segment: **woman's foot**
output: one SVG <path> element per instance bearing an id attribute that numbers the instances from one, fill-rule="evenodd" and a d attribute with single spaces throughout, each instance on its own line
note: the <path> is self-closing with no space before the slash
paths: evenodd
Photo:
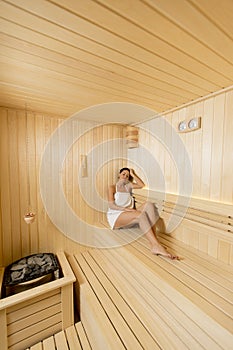
<path id="1" fill-rule="evenodd" d="M 180 258 L 179 257 L 172 254 L 167 251 L 164 247 L 160 245 L 153 246 L 151 250 L 152 254 L 156 255 L 160 255 L 166 257 L 167 257 L 173 260 L 180 260 Z"/>

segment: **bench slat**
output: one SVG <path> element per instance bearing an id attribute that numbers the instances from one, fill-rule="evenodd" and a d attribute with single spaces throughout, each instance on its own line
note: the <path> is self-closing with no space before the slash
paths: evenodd
<path id="1" fill-rule="evenodd" d="M 176 284 L 178 289 L 182 290 L 182 293 L 186 296 L 193 302 L 197 305 L 202 304 L 202 307 L 205 312 L 214 319 L 218 321 L 222 326 L 232 332 L 232 327 L 231 318 L 228 313 L 229 304 L 223 299 L 211 291 L 207 292 L 206 288 L 199 284 L 189 276 L 180 271 L 172 265 L 176 263 L 178 264 L 182 262 L 174 261 L 168 265 L 164 259 L 160 257 L 160 258 L 156 260 L 158 266 L 162 268 L 161 274 L 161 278 L 166 278 L 169 283 Z M 148 256 L 148 262 L 154 262 L 150 259 L 153 259 L 152 254 L 148 255 L 148 249 L 142 246 L 140 243 L 137 242 L 132 244 L 143 254 Z"/>
<path id="2" fill-rule="evenodd" d="M 190 267 L 205 276 L 208 276 L 209 279 L 217 283 L 225 289 L 232 292 L 232 281 L 227 278 L 229 276 L 231 280 L 231 274 L 220 266 L 218 266 L 219 272 L 216 268 L 215 264 L 211 263 L 210 259 L 206 262 L 202 257 L 198 250 L 195 255 L 190 252 L 189 248 L 184 249 L 173 239 L 171 241 L 169 236 L 165 234 L 159 234 L 159 239 L 161 243 L 174 252 L 178 252 L 184 259 L 183 262 Z M 232 266 L 231 269 L 233 270 Z"/>
<path id="3" fill-rule="evenodd" d="M 186 257 L 182 256 L 182 263 L 176 265 L 176 269 L 182 272 L 186 275 L 193 280 L 193 286 L 197 292 L 199 288 L 195 282 L 199 282 L 197 283 L 200 284 L 200 289 L 203 286 L 211 292 L 212 292 L 212 296 L 213 302 L 215 299 L 218 306 L 223 305 L 223 311 L 233 317 L 233 307 L 230 306 L 233 304 L 233 296 L 232 287 L 230 290 L 226 289 L 223 285 L 216 283 L 217 276 L 215 273 L 215 280 L 211 280 L 208 273 L 206 274 L 202 274 L 199 269 L 195 270 L 191 264 L 189 264 L 189 258 L 187 255 Z M 148 243 L 142 237 L 138 242 L 143 245 L 148 250 Z M 167 247 L 173 254 L 177 253 L 176 249 L 170 245 L 167 245 Z M 164 243 L 164 239 L 160 239 L 160 243 Z M 150 252 L 148 252 L 148 253 L 150 257 Z M 208 295 L 211 297 L 211 294 Z M 233 286 L 231 283 L 231 287 Z M 226 304 L 224 300 L 227 302 Z"/>
<path id="4" fill-rule="evenodd" d="M 206 315 L 201 309 L 195 305 L 177 290 L 175 285 L 174 287 L 169 283 L 160 278 L 160 274 L 156 272 L 158 268 L 156 264 L 150 269 L 144 267 L 147 266 L 146 256 L 140 256 L 140 260 L 135 258 L 135 252 L 130 253 L 122 250 L 119 253 L 122 257 L 128 261 L 130 268 L 125 274 L 135 275 L 135 278 L 139 279 L 139 285 L 145 285 L 146 290 L 148 287 L 148 282 L 155 288 L 159 290 L 159 295 L 158 300 L 162 302 L 165 309 L 167 309 L 174 318 L 186 329 L 190 336 L 194 337 L 206 349 L 214 348 L 215 349 L 219 347 L 225 342 L 226 346 L 230 344 L 229 337 L 229 333 Z M 216 338 L 219 345 L 216 344 L 215 339 L 217 333 L 220 339 Z M 154 289 L 152 289 L 152 294 L 154 295 Z M 137 273 L 141 270 L 141 274 Z M 119 255 L 117 260 L 120 260 Z M 190 339 L 186 342 L 189 343 Z"/>
<path id="5" fill-rule="evenodd" d="M 80 342 L 82 345 L 82 349 L 85 350 L 91 350 L 91 348 L 86 334 L 85 331 L 81 322 L 79 322 L 75 324 L 75 327 L 77 331 L 80 341 Z"/>
<path id="6" fill-rule="evenodd" d="M 60 332 L 54 335 L 56 347 L 57 350 L 69 350 L 69 349 L 66 339 L 64 331 L 60 331 Z"/>
<path id="7" fill-rule="evenodd" d="M 76 330 L 74 326 L 71 326 L 67 328 L 66 327 L 65 332 L 66 336 L 68 345 L 69 346 L 69 350 L 82 350 L 82 348 L 77 334 Z"/>
<path id="8" fill-rule="evenodd" d="M 95 294 L 89 285 L 85 284 L 81 286 L 81 315 L 82 323 L 85 330 L 88 336 L 89 341 L 92 348 L 96 350 L 104 350 L 102 349 L 111 350 L 125 350 L 125 347 L 122 342 L 112 324 L 98 300 Z"/>
<path id="9" fill-rule="evenodd" d="M 184 252 L 184 254 L 188 252 L 188 256 L 193 260 L 195 261 L 197 258 L 202 260 L 202 263 L 211 270 L 213 270 L 220 275 L 232 282 L 233 282 L 233 277 L 232 270 L 233 272 L 233 267 L 222 262 L 211 256 L 210 256 L 203 252 L 198 249 L 198 250 L 176 239 L 170 235 L 168 234 L 163 234 L 159 232 L 158 231 L 158 236 L 169 241 L 177 247 L 177 251 L 179 254 L 180 250 L 183 255 Z"/>
<path id="10" fill-rule="evenodd" d="M 112 282 L 120 291 L 125 300 L 131 307 L 137 315 L 137 316 L 157 341 L 162 349 L 170 348 L 168 349 L 183 348 L 185 346 L 183 341 L 187 341 L 192 342 L 192 346 L 197 345 L 192 349 L 200 347 L 199 345 L 189 337 L 185 338 L 187 334 L 181 326 L 176 324 L 174 317 L 172 319 L 170 316 L 166 317 L 167 311 L 159 305 L 159 297 L 156 298 L 156 290 L 154 287 L 151 295 L 147 292 L 148 287 L 147 283 L 143 289 L 143 282 L 145 285 L 145 280 L 138 283 L 125 268 L 125 262 L 120 257 L 118 253 L 115 256 L 114 252 L 105 251 L 104 253 L 96 251 L 92 251 L 91 255 L 104 266 L 104 272 L 108 273 L 108 277 Z M 135 270 L 131 260 L 128 265 L 132 267 L 132 271 L 136 271 L 136 275 L 139 276 L 139 270 Z M 182 330 L 182 341 L 179 336 L 179 335 Z M 177 333 L 173 330 L 177 328 Z"/>
<path id="11" fill-rule="evenodd" d="M 125 344 L 126 348 L 142 349 L 141 345 L 128 327 L 126 322 L 123 316 L 119 313 L 118 304 L 117 308 L 112 301 L 113 298 L 114 302 L 117 297 L 119 301 L 118 292 L 113 288 L 112 288 L 110 293 L 111 297 L 106 293 L 105 289 L 108 282 L 101 273 L 101 271 L 96 265 L 93 267 L 90 260 L 88 253 L 83 253 L 82 256 L 75 256 L 81 266 L 86 277 L 96 294 L 101 304 L 107 315 L 111 315 L 111 321 L 113 325 L 117 330 L 122 341 Z M 99 278 L 103 278 L 101 280 L 102 284 L 100 283 Z M 127 310 L 128 314 L 130 312 L 129 307 Z M 95 272 L 98 276 L 98 279 L 95 274 Z M 122 304 L 122 299 L 120 301 Z"/>
<path id="12" fill-rule="evenodd" d="M 76 324 L 69 327 L 64 330 L 59 332 L 52 336 L 43 340 L 43 341 L 36 344 L 27 349 L 28 350 L 84 350 L 91 350 L 91 348 L 85 332 L 81 322 L 77 322 Z"/>
<path id="13" fill-rule="evenodd" d="M 55 341 L 54 336 L 50 336 L 50 337 L 44 340 L 43 341 L 43 350 L 56 350 L 55 343 Z"/>
<path id="14" fill-rule="evenodd" d="M 181 310 L 184 309 L 188 314 L 191 313 L 190 321 L 183 324 L 187 327 L 187 332 L 190 332 L 190 323 L 193 316 L 201 321 L 201 325 L 198 332 L 196 332 L 196 337 L 198 341 L 201 332 L 200 328 L 205 330 L 205 334 L 208 330 L 211 324 L 211 327 L 215 327 L 215 331 L 221 329 L 217 323 L 212 320 L 200 310 L 196 307 L 186 298 L 182 295 L 173 287 L 171 283 L 164 282 L 161 278 L 160 274 L 155 273 L 153 265 L 153 268 L 148 279 L 149 282 L 153 281 L 153 287 L 152 292 L 154 297 L 156 297 L 158 288 L 162 294 L 166 289 L 166 297 L 168 294 L 171 301 L 180 299 L 180 304 L 179 306 Z M 144 267 L 141 267 L 141 261 L 145 262 L 141 257 L 139 264 L 136 265 L 136 261 L 133 257 L 134 254 L 128 254 L 128 252 L 124 255 L 121 249 L 115 258 L 113 257 L 114 253 L 105 252 L 105 255 L 109 253 L 109 259 L 108 264 L 114 264 L 115 267 L 119 262 L 119 269 L 117 277 L 120 279 L 118 286 L 120 289 L 120 284 L 124 283 L 123 278 L 119 275 L 119 271 L 122 276 L 126 275 L 126 281 L 129 277 L 134 274 L 136 281 L 141 276 L 141 279 L 139 283 L 139 291 L 137 291 L 137 286 L 136 282 L 132 282 L 131 289 L 132 287 L 135 291 L 136 296 L 140 291 L 140 286 L 145 285 L 145 289 L 148 290 L 149 288 L 145 280 L 145 276 L 148 272 L 148 269 Z M 128 270 L 122 269 L 120 261 L 122 260 L 125 255 L 125 257 L 128 261 Z M 164 309 L 168 308 L 167 307 L 168 301 L 164 302 Z M 175 315 L 169 315 L 172 319 L 174 317 L 179 320 L 178 314 L 176 318 Z M 165 317 L 164 312 L 159 317 L 163 319 Z M 213 343 L 210 342 L 207 347 L 207 349 L 210 349 L 210 343 L 213 347 Z M 137 301 L 134 307 L 138 311 Z M 157 297 L 157 300 L 161 300 L 161 295 Z M 119 253 L 122 254 L 122 259 L 119 257 Z M 140 276 L 139 272 L 141 268 L 142 272 Z M 207 338 L 206 333 L 203 337 Z M 229 338 L 229 333 L 225 332 L 228 336 Z M 211 337 L 214 333 L 215 336 L 215 332 L 209 336 Z M 222 340 L 220 336 L 220 344 Z M 174 339 L 172 336 L 170 340 Z M 173 325 L 172 329 L 175 329 Z M 160 285 L 162 286 L 160 290 Z M 146 300 L 148 298 L 143 298 Z M 207 323 L 209 325 L 206 327 Z M 180 332 L 178 332 L 179 337 Z M 157 272 L 157 266 L 156 269 Z"/>
<path id="15" fill-rule="evenodd" d="M 143 339 L 143 346 L 155 349 L 159 347 L 153 338 L 149 333 L 135 313 L 135 310 L 132 310 L 129 305 L 124 299 L 121 294 L 119 288 L 116 289 L 113 283 L 109 279 L 93 257 L 91 253 L 84 253 L 86 259 L 92 268 L 98 279 L 99 279 L 102 286 L 116 307 L 116 308 L 123 318 L 125 323 L 124 327 L 128 327 L 128 328 L 132 338 L 137 339 L 137 343 Z M 128 346 L 126 341 L 127 348 L 128 348 L 132 348 Z M 140 333 L 140 339 L 137 338 Z"/>
<path id="16" fill-rule="evenodd" d="M 41 342 L 39 343 L 38 343 L 34 345 L 29 349 L 33 350 L 43 350 L 42 342 Z"/>

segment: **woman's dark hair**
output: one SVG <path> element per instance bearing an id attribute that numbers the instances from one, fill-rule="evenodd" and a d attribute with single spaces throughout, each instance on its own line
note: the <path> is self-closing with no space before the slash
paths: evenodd
<path id="1" fill-rule="evenodd" d="M 130 169 L 128 167 L 124 167 L 122 168 L 121 168 L 119 172 L 121 174 L 124 170 L 125 172 L 125 170 L 129 172 L 129 181 L 132 182 L 133 180 L 133 178 L 130 174 Z"/>

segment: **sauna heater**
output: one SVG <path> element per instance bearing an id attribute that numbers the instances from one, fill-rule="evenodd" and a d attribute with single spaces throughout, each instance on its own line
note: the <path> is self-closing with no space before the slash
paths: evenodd
<path id="1" fill-rule="evenodd" d="M 2 286 L 2 296 L 3 298 L 32 288 L 59 278 L 60 278 L 62 273 L 61 268 L 59 262 L 57 258 L 54 254 L 50 253 L 38 253 L 40 254 L 35 254 L 24 257 L 14 262 L 6 267 L 4 274 Z"/>

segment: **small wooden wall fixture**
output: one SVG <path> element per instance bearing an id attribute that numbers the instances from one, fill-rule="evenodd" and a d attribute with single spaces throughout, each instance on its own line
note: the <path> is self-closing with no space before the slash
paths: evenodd
<path id="1" fill-rule="evenodd" d="M 80 156 L 81 168 L 81 176 L 83 177 L 87 177 L 87 157 L 86 155 L 82 155 Z"/>
<path id="2" fill-rule="evenodd" d="M 126 129 L 126 137 L 127 147 L 130 148 L 137 148 L 139 144 L 138 142 L 139 136 L 139 128 L 134 126 L 127 126 Z"/>

